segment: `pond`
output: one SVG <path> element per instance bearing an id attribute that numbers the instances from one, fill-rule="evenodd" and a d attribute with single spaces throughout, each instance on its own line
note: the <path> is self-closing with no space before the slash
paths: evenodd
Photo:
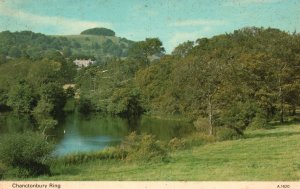
<path id="1" fill-rule="evenodd" d="M 49 133 L 50 137 L 55 142 L 55 149 L 53 154 L 60 156 L 72 153 L 81 152 L 98 151 L 108 147 L 120 144 L 125 137 L 132 132 L 139 134 L 145 133 L 154 135 L 159 140 L 167 141 L 175 137 L 180 138 L 194 131 L 194 127 L 190 124 L 185 122 L 165 120 L 156 119 L 144 116 L 137 120 L 130 121 L 117 117 L 107 116 L 96 114 L 85 116 L 75 113 L 69 113 L 61 119 L 55 129 Z M 35 130 L 35 127 L 33 123 L 33 119 L 29 116 L 19 116 L 9 113 L 0 114 L 0 136 L 11 133 L 20 132 L 24 132 L 28 130 Z"/>

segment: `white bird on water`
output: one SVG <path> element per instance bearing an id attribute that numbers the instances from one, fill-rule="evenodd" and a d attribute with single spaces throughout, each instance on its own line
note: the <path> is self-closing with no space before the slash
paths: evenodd
<path id="1" fill-rule="evenodd" d="M 64 135 L 66 131 L 64 129 Z"/>

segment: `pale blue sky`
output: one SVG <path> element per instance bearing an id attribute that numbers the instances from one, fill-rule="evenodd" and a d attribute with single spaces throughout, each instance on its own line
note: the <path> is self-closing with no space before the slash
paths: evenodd
<path id="1" fill-rule="evenodd" d="M 189 40 L 195 40 L 202 37 L 210 37 L 217 34 L 234 32 L 233 30 L 248 26 L 267 27 L 273 27 L 292 32 L 296 30 L 300 31 L 300 0 L 0 0 L 0 31 L 8 30 L 15 31 L 29 30 L 46 34 L 78 34 L 83 30 L 94 27 L 106 27 L 114 30 L 118 36 L 127 38 L 133 40 L 143 40 L 147 37 L 159 37 L 162 41 L 168 53 L 180 43 Z"/>

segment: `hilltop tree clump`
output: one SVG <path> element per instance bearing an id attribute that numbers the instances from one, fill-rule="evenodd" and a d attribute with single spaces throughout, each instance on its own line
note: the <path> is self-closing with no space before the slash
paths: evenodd
<path id="1" fill-rule="evenodd" d="M 105 28 L 91 28 L 93 29 L 88 29 L 81 32 L 80 34 L 83 35 L 93 35 L 108 36 L 115 36 L 115 32 L 112 30 Z"/>

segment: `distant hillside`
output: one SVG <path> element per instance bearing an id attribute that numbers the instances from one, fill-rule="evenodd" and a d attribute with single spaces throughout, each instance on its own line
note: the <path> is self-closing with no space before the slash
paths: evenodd
<path id="1" fill-rule="evenodd" d="M 101 59 L 102 60 L 111 57 L 127 57 L 128 53 L 128 49 L 132 46 L 134 42 L 126 39 L 127 38 L 121 38 L 113 36 L 106 36 L 86 35 L 70 35 L 66 36 L 62 36 L 68 39 L 71 43 L 73 47 L 71 50 L 72 50 L 72 54 L 82 54 L 90 56 L 94 56 L 97 60 Z M 58 37 L 59 39 L 59 36 L 55 36 Z"/>
<path id="2" fill-rule="evenodd" d="M 95 57 L 99 61 L 103 61 L 110 57 L 127 57 L 128 50 L 134 43 L 133 41 L 118 37 L 114 36 L 92 35 L 69 35 L 65 36 L 61 35 L 53 36 L 46 35 L 39 33 L 35 33 L 30 31 L 14 32 L 4 31 L 0 33 L 0 63 L 11 59 L 23 57 L 29 57 L 33 59 L 37 59 L 42 58 L 50 54 L 57 53 L 58 52 L 66 57 L 73 57 L 82 56 Z"/>
<path id="3" fill-rule="evenodd" d="M 115 36 L 115 32 L 109 29 L 105 28 L 91 28 L 93 29 L 89 29 L 82 31 L 84 32 L 79 33 L 82 35 L 91 35 L 106 36 Z"/>

